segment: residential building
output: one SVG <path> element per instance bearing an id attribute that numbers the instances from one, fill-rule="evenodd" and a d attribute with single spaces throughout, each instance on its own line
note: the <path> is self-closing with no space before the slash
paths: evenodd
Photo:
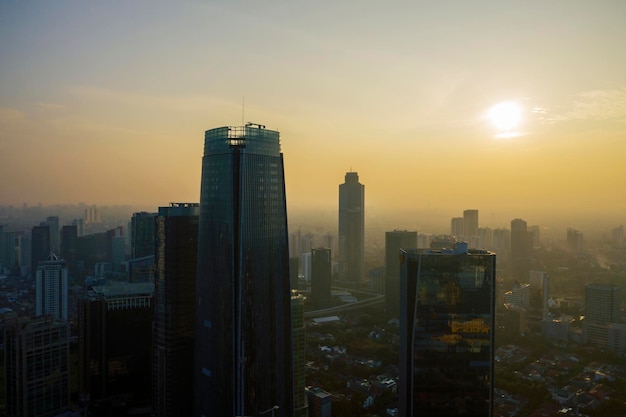
<path id="1" fill-rule="evenodd" d="M 54 253 L 50 253 L 46 261 L 40 261 L 36 271 L 35 290 L 35 311 L 38 316 L 45 315 L 50 315 L 59 320 L 68 320 L 68 296 L 69 292 L 68 281 L 68 272 L 66 262 L 58 257 Z"/>

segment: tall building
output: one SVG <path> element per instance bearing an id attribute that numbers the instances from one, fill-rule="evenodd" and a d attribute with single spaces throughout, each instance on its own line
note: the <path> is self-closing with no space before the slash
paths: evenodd
<path id="1" fill-rule="evenodd" d="M 90 412 L 94 417 L 110 415 L 127 415 L 150 405 L 152 401 L 152 332 L 154 283 L 138 283 L 136 284 L 112 284 L 90 287 L 79 302 L 79 394 L 83 400 L 88 400 Z"/>
<path id="2" fill-rule="evenodd" d="M 69 410 L 70 396 L 69 326 L 67 322 L 57 320 L 50 316 L 43 316 L 36 318 L 20 317 L 12 313 L 4 317 L 4 341 L 6 401 L 6 416 L 55 416 Z"/>
<path id="3" fill-rule="evenodd" d="M 511 263 L 513 276 L 519 280 L 523 280 L 527 279 L 529 269 L 530 271 L 529 262 L 532 245 L 532 238 L 527 229 L 527 222 L 521 219 L 515 219 L 511 221 L 510 240 Z"/>
<path id="4" fill-rule="evenodd" d="M 77 250 L 78 234 L 78 227 L 75 225 L 64 225 L 61 230 L 60 253 L 63 258 L 69 263 L 72 263 L 76 261 Z"/>
<path id="5" fill-rule="evenodd" d="M 304 314 L 304 296 L 293 293 L 291 297 L 292 338 L 293 351 L 294 381 L 294 417 L 304 417 L 308 416 L 308 405 L 306 395 L 306 386 L 305 382 L 306 372 L 306 346 Z"/>
<path id="6" fill-rule="evenodd" d="M 607 323 L 616 323 L 621 321 L 620 307 L 621 305 L 621 296 L 620 287 L 616 285 L 606 285 L 588 284 L 585 288 L 585 321 L 593 321 Z"/>
<path id="7" fill-rule="evenodd" d="M 271 410 L 275 417 L 293 415 L 293 375 L 288 242 L 283 157 L 280 149 L 279 132 L 267 130 L 262 125 L 249 124 L 241 127 L 221 127 L 206 131 L 202 168 L 198 252 L 194 416 L 254 416 Z"/>
<path id="8" fill-rule="evenodd" d="M 191 416 L 193 408 L 193 365 L 195 322 L 198 223 L 199 219 L 199 203 L 172 203 L 167 207 L 159 207 L 156 219 L 156 245 L 155 260 L 156 266 L 154 319 L 153 326 L 153 412 L 155 417 L 176 416 Z"/>
<path id="9" fill-rule="evenodd" d="M 33 226 L 31 233 L 31 272 L 34 276 L 39 262 L 46 260 L 50 253 L 51 248 L 50 241 L 50 230 L 49 226 Z"/>
<path id="10" fill-rule="evenodd" d="M 58 257 L 54 253 L 50 253 L 46 261 L 40 261 L 36 271 L 35 290 L 36 297 L 35 306 L 35 311 L 38 316 L 45 315 L 51 315 L 59 320 L 68 320 L 68 296 L 69 292 L 68 281 L 68 272 L 66 262 Z"/>
<path id="11" fill-rule="evenodd" d="M 464 210 L 463 215 L 464 235 L 465 239 L 469 242 L 470 238 L 478 235 L 479 217 L 479 211 L 475 209 L 470 209 L 468 210 Z"/>
<path id="12" fill-rule="evenodd" d="M 131 259 L 142 258 L 142 257 L 154 255 L 155 248 L 154 243 L 155 219 L 157 213 L 138 212 L 133 214 L 131 221 Z"/>
<path id="13" fill-rule="evenodd" d="M 570 251 L 574 252 L 579 253 L 583 252 L 583 233 L 577 230 L 572 228 L 567 228 L 567 246 Z"/>
<path id="14" fill-rule="evenodd" d="M 385 307 L 388 312 L 392 312 L 399 313 L 400 291 L 400 249 L 409 249 L 417 247 L 417 231 L 395 230 L 393 231 L 386 231 L 385 236 Z"/>
<path id="15" fill-rule="evenodd" d="M 331 250 L 328 248 L 317 248 L 312 249 L 311 260 L 311 303 L 317 308 L 322 308 L 329 307 L 331 303 Z"/>
<path id="16" fill-rule="evenodd" d="M 464 227 L 464 219 L 461 217 L 455 217 L 451 219 L 451 235 L 456 237 L 461 238 L 463 237 L 465 232 Z"/>
<path id="17" fill-rule="evenodd" d="M 400 362 L 399 408 L 401 416 L 490 416 L 492 412 L 494 323 L 495 254 L 487 251 L 467 249 L 466 243 L 457 243 L 456 249 L 426 250 L 403 250 L 401 257 L 400 346 L 399 354 Z"/>
<path id="18" fill-rule="evenodd" d="M 40 223 L 41 226 L 48 226 L 50 230 L 50 250 L 56 253 L 59 253 L 60 249 L 59 221 L 59 216 L 48 216 L 46 221 Z"/>
<path id="19" fill-rule="evenodd" d="M 314 388 L 307 389 L 307 395 L 309 403 L 309 417 L 332 417 L 332 395 L 322 389 L 317 387 L 312 387 Z"/>
<path id="20" fill-rule="evenodd" d="M 357 286 L 365 281 L 364 268 L 364 204 L 365 198 L 364 185 L 359 182 L 358 172 L 347 172 L 345 176 L 345 182 L 339 185 L 339 251 L 338 280 L 344 285 Z"/>

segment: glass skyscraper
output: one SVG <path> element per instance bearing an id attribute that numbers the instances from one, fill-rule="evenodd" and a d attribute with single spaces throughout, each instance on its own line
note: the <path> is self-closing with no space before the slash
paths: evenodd
<path id="1" fill-rule="evenodd" d="M 248 124 L 240 127 L 222 127 L 206 131 L 202 168 L 198 246 L 198 270 L 197 281 L 194 415 L 208 417 L 272 415 L 293 416 L 293 379 L 288 242 L 283 162 L 278 132 L 265 129 L 262 125 Z"/>
<path id="2" fill-rule="evenodd" d="M 400 415 L 406 417 L 452 416 L 485 417 L 492 414 L 494 322 L 495 253 L 487 251 L 467 249 L 467 243 L 459 242 L 454 249 L 428 250 L 401 250 L 400 313 L 400 370 L 399 401 Z"/>

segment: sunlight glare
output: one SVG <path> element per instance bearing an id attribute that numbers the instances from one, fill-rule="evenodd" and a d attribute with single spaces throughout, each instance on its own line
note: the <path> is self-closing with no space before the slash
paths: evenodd
<path id="1" fill-rule="evenodd" d="M 487 117 L 491 123 L 497 130 L 501 131 L 509 132 L 516 129 L 520 125 L 522 118 L 522 109 L 518 103 L 510 101 L 506 101 L 497 104 L 491 107 L 487 113 Z"/>

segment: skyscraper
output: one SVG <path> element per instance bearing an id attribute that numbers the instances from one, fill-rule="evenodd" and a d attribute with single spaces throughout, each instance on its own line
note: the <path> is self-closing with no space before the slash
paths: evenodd
<path id="1" fill-rule="evenodd" d="M 142 257 L 154 255 L 154 239 L 155 221 L 156 213 L 138 212 L 133 214 L 131 221 L 131 259 L 142 258 Z"/>
<path id="2" fill-rule="evenodd" d="M 173 416 L 191 416 L 193 407 L 193 354 L 194 350 L 197 256 L 197 245 L 199 210 L 199 203 L 171 203 L 170 207 L 159 207 L 156 223 L 156 246 L 155 259 L 156 267 L 154 321 L 153 328 L 153 412 L 156 417 Z"/>
<path id="3" fill-rule="evenodd" d="M 31 234 L 31 270 L 32 276 L 34 276 L 39 262 L 46 260 L 50 253 L 50 230 L 49 226 L 33 226 Z"/>
<path id="4" fill-rule="evenodd" d="M 399 313 L 400 272 L 400 250 L 413 248 L 417 247 L 417 231 L 395 230 L 385 232 L 385 271 L 386 276 L 385 283 L 385 307 L 388 312 L 392 312 Z"/>
<path id="5" fill-rule="evenodd" d="M 294 375 L 294 417 L 307 417 L 308 411 L 306 396 L 305 380 L 306 374 L 306 340 L 304 316 L 304 296 L 293 293 L 291 298 L 292 335 Z"/>
<path id="6" fill-rule="evenodd" d="M 400 350 L 400 374 L 399 401 L 400 415 L 405 417 L 422 416 L 490 416 L 492 411 L 494 321 L 495 254 L 487 251 L 467 249 L 467 243 L 457 243 L 456 249 L 426 250 L 403 250 L 401 255 Z"/>
<path id="7" fill-rule="evenodd" d="M 278 132 L 265 129 L 262 125 L 248 124 L 240 127 L 221 127 L 206 131 L 202 168 L 198 250 L 194 409 L 194 416 L 254 416 L 271 411 L 275 416 L 293 416 L 293 376 L 288 243 L 283 161 Z"/>
<path id="8" fill-rule="evenodd" d="M 317 248 L 312 249 L 311 276 L 311 303 L 317 308 L 322 308 L 329 307 L 331 302 L 331 250 L 327 248 Z"/>
<path id="9" fill-rule="evenodd" d="M 67 322 L 54 319 L 51 315 L 34 318 L 20 317 L 13 313 L 5 316 L 4 323 L 6 406 L 6 416 L 55 416 L 69 410 L 70 391 L 69 326 Z"/>
<path id="10" fill-rule="evenodd" d="M 345 182 L 339 185 L 339 251 L 338 280 L 341 285 L 357 286 L 363 282 L 365 278 L 364 269 L 364 185 L 359 182 L 358 172 L 347 172 L 345 176 Z"/>
<path id="11" fill-rule="evenodd" d="M 40 261 L 36 271 L 35 291 L 36 295 L 35 311 L 38 316 L 43 315 L 51 315 L 59 320 L 68 320 L 68 274 L 66 262 L 58 257 L 54 254 L 50 253 L 46 261 Z"/>
<path id="12" fill-rule="evenodd" d="M 459 238 L 463 238 L 465 232 L 464 225 L 464 219 L 461 217 L 455 217 L 451 219 L 451 235 L 456 237 Z"/>
<path id="13" fill-rule="evenodd" d="M 465 240 L 469 243 L 471 238 L 478 235 L 479 215 L 479 211 L 475 209 L 470 209 L 468 210 L 464 210 L 463 214 L 464 236 Z"/>
<path id="14" fill-rule="evenodd" d="M 510 246 L 512 269 L 513 276 L 519 280 L 526 280 L 530 269 L 529 264 L 530 255 L 532 242 L 531 237 L 527 229 L 527 222 L 521 219 L 515 219 L 511 221 L 510 242 Z"/>

